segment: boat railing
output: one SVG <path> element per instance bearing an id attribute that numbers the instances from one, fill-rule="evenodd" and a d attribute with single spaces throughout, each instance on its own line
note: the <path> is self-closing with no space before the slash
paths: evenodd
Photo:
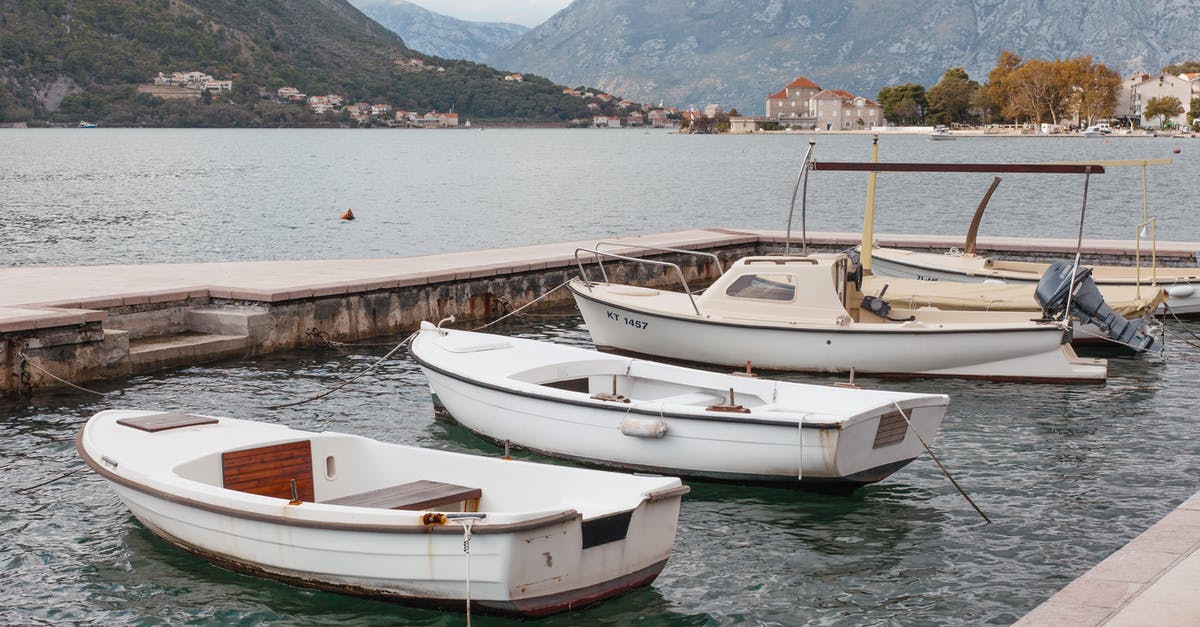
<path id="1" fill-rule="evenodd" d="M 600 241 L 595 244 L 595 249 L 599 251 L 602 246 L 610 246 L 630 248 L 637 248 L 657 251 L 662 252 L 669 252 L 709 258 L 716 264 L 719 274 L 724 274 L 724 269 L 719 257 L 715 253 L 643 244 L 633 244 L 617 242 Z M 602 261 L 598 260 L 598 265 L 603 266 Z"/>
<path id="2" fill-rule="evenodd" d="M 600 268 L 604 282 L 610 282 L 600 258 L 606 258 L 670 268 L 674 270 L 682 285 L 696 314 L 700 315 L 699 310 L 682 270 L 677 264 L 669 262 L 628 256 L 596 249 L 582 248 L 575 248 L 575 260 L 580 273 L 580 278 L 589 289 L 594 285 L 589 279 L 583 265 L 580 253 L 589 253 L 595 256 L 597 264 Z"/>

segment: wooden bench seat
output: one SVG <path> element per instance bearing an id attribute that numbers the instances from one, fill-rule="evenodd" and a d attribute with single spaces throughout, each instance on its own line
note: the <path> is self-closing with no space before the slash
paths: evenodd
<path id="1" fill-rule="evenodd" d="M 482 489 L 426 480 L 421 480 L 323 501 L 324 504 L 388 509 L 477 512 Z"/>

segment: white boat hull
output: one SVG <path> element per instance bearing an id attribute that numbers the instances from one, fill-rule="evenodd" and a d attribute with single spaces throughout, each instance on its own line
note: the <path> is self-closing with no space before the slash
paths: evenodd
<path id="1" fill-rule="evenodd" d="M 998 325 L 985 329 L 948 331 L 936 324 L 910 323 L 875 325 L 817 328 L 782 323 L 776 326 L 710 321 L 701 316 L 669 316 L 606 302 L 601 283 L 590 291 L 571 285 L 578 307 L 598 348 L 666 357 L 696 363 L 743 366 L 748 362 L 761 369 L 821 372 L 857 372 L 863 374 L 964 377 L 1022 381 L 1104 381 L 1107 369 L 1104 361 L 1078 358 L 1069 345 L 1062 345 L 1063 330 L 1053 325 Z"/>
<path id="2" fill-rule="evenodd" d="M 651 582 L 663 567 L 673 544 L 681 490 L 648 496 L 629 511 L 626 535 L 584 548 L 588 528 L 580 509 L 571 509 L 569 498 L 540 512 L 507 513 L 492 511 L 473 524 L 469 558 L 464 552 L 464 533 L 460 524 L 423 524 L 424 511 L 342 506 L 306 501 L 299 503 L 220 488 L 154 471 L 157 466 L 138 467 L 133 451 L 109 446 L 123 440 L 88 432 L 91 422 L 79 436 L 78 449 L 87 463 L 112 483 L 119 497 L 146 528 L 173 545 L 227 567 L 307 587 L 418 604 L 464 609 L 468 583 L 473 608 L 533 616 L 575 608 Z M 285 440 L 302 433 L 312 438 L 312 458 L 320 462 L 343 452 L 339 470 L 332 479 L 317 471 L 315 493 L 332 492 L 353 466 L 352 457 L 391 458 L 406 464 L 436 464 L 448 467 L 469 456 L 393 445 L 346 449 L 329 436 L 354 437 L 286 430 Z M 506 475 L 511 482 L 484 488 L 481 512 L 491 492 L 496 501 L 533 480 L 539 485 L 576 481 L 579 492 L 591 489 L 586 476 L 546 477 L 524 462 L 482 460 L 501 464 L 491 469 L 473 466 L 468 473 Z M 185 434 L 147 434 L 157 444 Z M 123 443 L 145 446 L 152 441 L 137 434 Z M 141 414 L 155 412 L 102 412 L 96 418 Z M 179 467 L 200 466 L 204 462 L 185 462 Z M 435 455 L 426 461 L 419 458 L 427 452 Z M 593 498 L 581 493 L 581 504 Z"/>
<path id="3" fill-rule="evenodd" d="M 805 412 L 800 405 L 785 407 L 755 407 L 747 414 L 707 412 L 704 406 L 723 402 L 719 395 L 691 407 L 641 399 L 635 394 L 629 403 L 596 400 L 584 392 L 571 393 L 536 385 L 524 385 L 500 378 L 480 380 L 467 369 L 493 371 L 477 360 L 472 364 L 438 345 L 436 332 L 423 330 L 411 349 L 426 375 L 437 402 L 461 425 L 487 438 L 558 457 L 619 468 L 743 482 L 835 484 L 848 489 L 883 479 L 924 452 L 921 438 L 931 444 L 946 410 L 946 397 L 791 385 L 821 394 L 867 397 L 866 406 L 843 408 L 852 413 L 837 421 L 813 408 Z M 584 378 L 597 371 L 628 372 L 631 377 L 652 381 L 650 369 L 686 371 L 679 367 L 625 359 L 569 347 L 557 347 L 572 358 L 545 369 L 557 379 Z M 697 373 L 719 390 L 723 380 L 732 380 L 728 387 L 740 387 L 740 382 L 716 373 Z M 658 431 L 631 431 L 630 424 L 662 425 Z M 913 427 L 908 429 L 891 402 L 897 403 Z M 882 438 L 898 428 L 901 436 L 884 442 Z M 600 360 L 619 362 L 605 368 L 595 367 Z M 482 356 L 504 360 L 504 354 Z M 513 338 L 512 343 L 531 342 Z"/>

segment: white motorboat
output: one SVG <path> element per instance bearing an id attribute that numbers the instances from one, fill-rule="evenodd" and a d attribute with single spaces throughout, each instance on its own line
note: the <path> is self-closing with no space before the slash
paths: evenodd
<path id="1" fill-rule="evenodd" d="M 298 430 L 279 425 L 198 415 L 144 411 L 104 411 L 93 416 L 79 432 L 76 449 L 86 464 L 107 480 L 141 524 L 167 542 L 220 565 L 302 586 L 418 604 L 536 616 L 577 608 L 650 583 L 664 567 L 673 546 L 681 496 L 689 490 L 677 478 L 631 475 L 460 454 L 385 443 L 347 434 Z"/>
<path id="2" fill-rule="evenodd" d="M 970 254 L 944 254 L 875 247 L 873 251 L 872 271 L 878 275 L 936 281 L 969 282 L 980 283 L 986 281 L 1009 284 L 1036 284 L 1050 266 L 1046 263 L 1004 260 Z M 1098 265 L 1088 265 L 1094 280 L 1103 294 L 1112 287 L 1132 288 L 1139 298 L 1154 298 L 1160 288 L 1166 291 L 1166 305 L 1176 314 L 1200 314 L 1200 267 L 1145 267 Z"/>
<path id="3" fill-rule="evenodd" d="M 855 285 L 846 254 L 829 255 L 747 257 L 739 260 L 698 297 L 688 291 L 677 292 L 577 278 L 568 284 L 597 347 L 700 363 L 737 366 L 749 361 L 761 369 L 917 376 L 947 376 L 998 380 L 1100 382 L 1106 378 L 1107 362 L 1078 357 L 1070 346 L 1070 324 L 1051 320 L 1032 320 L 1023 312 L 948 311 L 932 308 L 900 309 L 875 296 L 863 298 Z M 596 256 L 621 257 L 595 250 L 579 249 Z"/>
<path id="4" fill-rule="evenodd" d="M 561 458 L 621 468 L 710 479 L 809 486 L 848 490 L 883 479 L 921 455 L 924 443 L 932 443 L 949 403 L 946 395 L 904 393 L 811 385 L 704 371 L 534 340 L 436 328 L 426 321 L 409 348 L 427 377 L 438 405 L 456 421 L 484 437 Z"/>
<path id="5" fill-rule="evenodd" d="M 956 138 L 952 133 L 950 129 L 944 126 L 938 126 L 929 135 L 930 140 L 937 141 L 955 140 Z"/>

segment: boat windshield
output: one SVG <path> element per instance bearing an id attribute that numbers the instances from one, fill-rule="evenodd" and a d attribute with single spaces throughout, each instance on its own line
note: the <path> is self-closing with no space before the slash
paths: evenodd
<path id="1" fill-rule="evenodd" d="M 731 283 L 725 292 L 727 296 L 737 298 L 744 298 L 777 301 L 790 301 L 794 299 L 796 290 L 794 276 L 787 274 L 748 274 L 740 277 Z"/>

